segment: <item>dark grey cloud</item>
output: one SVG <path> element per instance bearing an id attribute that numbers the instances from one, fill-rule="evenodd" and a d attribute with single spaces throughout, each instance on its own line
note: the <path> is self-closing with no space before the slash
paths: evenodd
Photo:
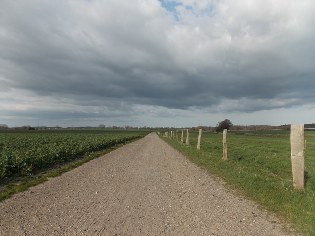
<path id="1" fill-rule="evenodd" d="M 246 0 L 203 1 L 185 0 L 179 1 L 176 9 L 177 19 L 157 0 L 133 1 L 114 0 L 104 1 L 99 0 L 87 1 L 80 0 L 52 1 L 45 0 L 17 1 L 4 0 L 1 4 L 0 13 L 0 92 L 3 97 L 14 97 L 15 101 L 2 100 L 2 115 L 12 115 L 41 117 L 45 119 L 49 117 L 60 118 L 93 116 L 109 117 L 119 109 L 118 116 L 136 116 L 136 106 L 162 107 L 166 109 L 191 110 L 196 108 L 211 111 L 253 112 L 293 107 L 303 104 L 314 104 L 315 70 L 314 65 L 315 45 L 314 47 L 315 33 L 311 26 L 315 20 L 315 4 L 309 0 L 268 3 L 258 0 L 253 1 L 249 5 Z M 51 110 L 47 111 L 44 103 L 37 107 L 27 106 L 28 112 L 22 111 L 27 99 L 44 100 Z M 62 107 L 64 101 L 78 109 L 87 109 L 81 112 L 57 111 L 58 103 Z M 95 114 L 88 115 L 92 109 L 98 110 Z M 12 108 L 5 113 L 8 106 Z M 122 108 L 118 104 L 124 104 Z"/>

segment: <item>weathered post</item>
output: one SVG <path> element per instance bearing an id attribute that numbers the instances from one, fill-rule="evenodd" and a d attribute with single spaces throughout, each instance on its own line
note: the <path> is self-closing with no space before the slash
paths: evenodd
<path id="1" fill-rule="evenodd" d="M 198 141 L 197 145 L 197 149 L 200 150 L 201 143 L 202 129 L 199 129 Z"/>
<path id="2" fill-rule="evenodd" d="M 228 159 L 227 154 L 227 129 L 224 129 L 223 132 L 223 158 L 221 159 L 226 160 Z"/>
<path id="3" fill-rule="evenodd" d="M 292 165 L 293 185 L 294 189 L 300 190 L 304 190 L 304 124 L 297 124 L 295 125 L 291 125 L 290 139 L 291 149 L 291 161 Z"/>
<path id="4" fill-rule="evenodd" d="M 186 143 L 186 145 L 190 145 L 189 138 L 189 129 L 187 129 Z"/>
<path id="5" fill-rule="evenodd" d="M 182 128 L 181 138 L 181 142 L 183 145 L 184 141 L 184 130 Z"/>
<path id="6" fill-rule="evenodd" d="M 178 143 L 178 128 L 176 131 L 176 140 Z"/>

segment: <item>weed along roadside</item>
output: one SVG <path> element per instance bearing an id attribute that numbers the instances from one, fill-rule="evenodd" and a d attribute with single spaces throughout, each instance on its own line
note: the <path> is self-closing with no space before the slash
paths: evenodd
<path id="1" fill-rule="evenodd" d="M 292 125 L 292 132 L 277 130 L 265 132 L 264 131 L 246 132 L 235 131 L 227 133 L 226 141 L 228 148 L 228 159 L 224 160 L 224 137 L 222 133 L 206 132 L 202 131 L 202 140 L 200 150 L 197 149 L 199 132 L 190 131 L 189 136 L 190 145 L 188 146 L 171 138 L 163 138 L 165 141 L 185 155 L 195 163 L 207 169 L 210 173 L 221 177 L 231 188 L 235 189 L 243 195 L 254 200 L 270 211 L 275 213 L 281 218 L 292 225 L 300 232 L 306 235 L 315 235 L 315 136 L 313 131 L 306 131 L 299 125 L 296 126 Z M 304 136 L 307 141 L 307 149 L 305 149 L 305 145 Z M 183 133 L 184 130 L 178 130 Z M 301 131 L 294 131 L 296 129 Z"/>

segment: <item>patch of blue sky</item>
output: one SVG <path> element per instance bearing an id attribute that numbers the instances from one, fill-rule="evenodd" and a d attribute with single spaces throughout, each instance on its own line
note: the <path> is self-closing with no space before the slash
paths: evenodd
<path id="1" fill-rule="evenodd" d="M 207 7 L 199 11 L 197 15 L 202 16 L 208 16 L 210 17 L 215 15 L 216 9 L 214 5 L 213 4 L 209 4 Z"/>
<path id="2" fill-rule="evenodd" d="M 178 12 L 177 7 L 180 6 L 184 7 L 186 10 L 192 12 L 190 13 L 194 15 L 197 17 L 210 17 L 215 15 L 215 13 L 216 9 L 214 4 L 210 4 L 206 7 L 202 9 L 196 9 L 196 6 L 190 5 L 185 5 L 182 3 L 175 0 L 159 0 L 161 4 L 162 7 L 172 14 L 177 21 L 181 20 L 180 19 L 180 12 Z"/>
<path id="3" fill-rule="evenodd" d="M 179 20 L 180 16 L 179 18 L 179 13 L 176 8 L 179 6 L 182 6 L 183 4 L 176 1 L 168 0 L 159 0 L 161 3 L 162 7 L 166 9 L 168 11 L 174 16 L 176 20 Z"/>
<path id="4" fill-rule="evenodd" d="M 183 5 L 183 4 L 176 1 L 168 0 L 160 0 L 162 7 L 171 12 L 176 12 L 176 7 L 182 5 Z"/>
<path id="5" fill-rule="evenodd" d="M 185 6 L 186 10 L 188 10 L 194 15 L 197 17 L 210 17 L 214 16 L 216 12 L 216 8 L 214 4 L 208 4 L 207 6 L 203 8 L 199 8 L 191 6 Z"/>
<path id="6" fill-rule="evenodd" d="M 192 11 L 193 9 L 193 7 L 191 6 L 185 6 L 185 9 L 188 10 Z"/>

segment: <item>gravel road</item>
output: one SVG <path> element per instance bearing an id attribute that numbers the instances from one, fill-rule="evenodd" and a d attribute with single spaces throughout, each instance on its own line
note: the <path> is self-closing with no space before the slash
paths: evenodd
<path id="1" fill-rule="evenodd" d="M 0 235 L 130 235 L 278 235 L 290 235 L 277 218 L 263 210 L 254 203 L 239 196 L 226 188 L 223 182 L 193 164 L 186 158 L 152 133 L 144 138 L 116 150 L 102 157 L 89 162 L 78 168 L 14 196 L 0 203 Z"/>

